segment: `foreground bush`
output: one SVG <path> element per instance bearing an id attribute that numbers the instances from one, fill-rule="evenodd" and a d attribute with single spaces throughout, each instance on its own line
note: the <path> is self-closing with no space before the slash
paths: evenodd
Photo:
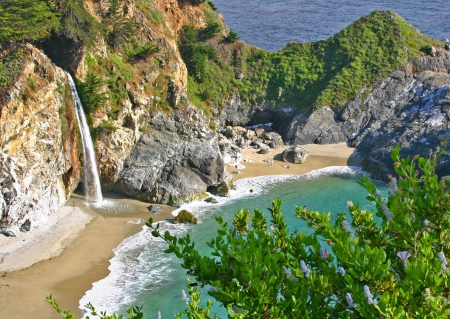
<path id="1" fill-rule="evenodd" d="M 449 317 L 449 271 L 447 259 L 450 244 L 449 217 L 450 210 L 449 180 L 440 181 L 435 173 L 438 154 L 431 154 L 429 159 L 417 157 L 410 159 L 400 159 L 398 147 L 391 153 L 399 179 L 391 178 L 389 198 L 383 198 L 368 177 L 362 178 L 360 184 L 369 191 L 368 200 L 377 205 L 375 213 L 361 209 L 355 204 L 348 202 L 349 214 L 340 214 L 336 217 L 307 211 L 297 206 L 297 216 L 305 221 L 311 229 L 310 233 L 288 231 L 281 212 L 281 199 L 275 199 L 270 210 L 272 227 L 268 227 L 267 219 L 260 210 L 255 210 L 253 214 L 243 210 L 237 213 L 232 225 L 223 222 L 222 218 L 217 218 L 220 228 L 218 236 L 207 243 L 212 249 L 211 256 L 201 256 L 195 248 L 188 235 L 182 238 L 176 238 L 167 233 L 162 236 L 155 227 L 152 234 L 165 239 L 169 245 L 167 252 L 175 254 L 182 261 L 182 265 L 195 280 L 202 285 L 211 285 L 209 295 L 229 309 L 229 318 L 445 318 Z"/>

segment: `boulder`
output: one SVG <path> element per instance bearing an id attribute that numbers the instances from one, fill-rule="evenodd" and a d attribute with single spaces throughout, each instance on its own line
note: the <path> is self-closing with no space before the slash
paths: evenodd
<path id="1" fill-rule="evenodd" d="M 124 167 L 113 187 L 114 191 L 149 202 L 178 206 L 186 202 L 204 199 L 207 191 L 215 191 L 221 195 L 226 195 L 228 179 L 232 176 L 226 171 L 223 155 L 232 148 L 226 148 L 229 144 L 226 139 L 222 139 L 223 146 L 212 133 L 207 131 L 207 126 L 202 125 L 201 121 L 194 122 L 191 118 L 198 111 L 180 106 L 171 117 L 161 112 L 154 114 L 151 123 L 153 130 L 143 133 L 124 163 Z M 204 130 L 210 135 L 206 138 L 201 140 L 193 137 L 192 132 Z M 223 148 L 223 153 L 218 149 Z M 205 120 L 204 125 L 209 123 Z"/>
<path id="2" fill-rule="evenodd" d="M 259 127 L 255 129 L 255 135 L 259 138 L 263 138 L 263 137 L 265 133 L 265 129 L 261 127 Z"/>
<path id="3" fill-rule="evenodd" d="M 274 132 L 267 132 L 264 135 L 265 140 L 266 138 L 266 144 L 271 148 L 276 149 L 284 147 L 284 143 L 282 138 L 278 133 Z"/>
<path id="4" fill-rule="evenodd" d="M 217 199 L 214 198 L 214 197 L 210 197 L 206 199 L 205 202 L 212 203 L 210 204 L 214 204 L 218 203 Z"/>
<path id="5" fill-rule="evenodd" d="M 161 209 L 161 207 L 156 205 L 149 205 L 147 208 L 151 213 L 158 214 Z"/>
<path id="6" fill-rule="evenodd" d="M 311 153 L 307 149 L 301 146 L 297 145 L 298 146 L 292 146 L 289 148 L 283 151 L 282 154 L 283 161 L 296 164 L 303 164 L 306 159 L 306 157 Z"/>
<path id="7" fill-rule="evenodd" d="M 260 148 L 258 152 L 260 154 L 266 154 L 270 153 L 270 147 L 268 145 L 261 143 L 260 142 L 259 147 Z"/>
<path id="8" fill-rule="evenodd" d="M 176 224 L 180 223 L 191 224 L 196 224 L 198 223 L 197 219 L 193 214 L 186 210 L 181 210 L 178 215 L 173 219 L 173 223 Z"/>

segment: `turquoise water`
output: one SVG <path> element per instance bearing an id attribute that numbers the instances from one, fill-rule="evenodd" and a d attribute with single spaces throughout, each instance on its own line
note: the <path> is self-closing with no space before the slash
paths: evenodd
<path id="1" fill-rule="evenodd" d="M 321 212 L 346 213 L 346 200 L 351 200 L 355 203 L 359 201 L 362 208 L 371 209 L 371 204 L 365 199 L 367 191 L 355 182 L 362 176 L 360 170 L 344 167 L 331 167 L 303 175 L 288 175 L 239 180 L 230 198 L 218 198 L 220 204 L 192 203 L 183 207 L 194 213 L 202 223 L 194 226 L 162 224 L 161 228 L 179 236 L 189 233 L 200 251 L 207 254 L 208 248 L 205 243 L 215 236 L 218 228 L 214 216 L 221 216 L 225 221 L 230 222 L 238 210 L 243 208 L 252 211 L 257 207 L 269 216 L 267 208 L 271 207 L 272 199 L 279 197 L 283 200 L 282 210 L 289 229 L 308 230 L 303 221 L 295 218 L 295 206 L 307 206 L 309 210 L 316 210 Z M 163 318 L 174 318 L 174 314 L 186 308 L 181 296 L 181 290 L 187 290 L 186 286 L 187 280 L 186 271 L 180 268 L 178 260 L 173 256 L 162 253 L 165 248 L 163 241 L 153 238 L 148 229 L 144 229 L 142 232 L 125 240 L 115 251 L 115 256 L 111 261 L 110 276 L 94 284 L 93 289 L 87 292 L 79 304 L 84 305 L 89 301 L 93 303 L 96 309 L 111 312 L 122 312 L 128 307 L 134 305 L 143 305 L 146 318 L 156 318 L 157 312 L 161 312 Z M 223 308 L 218 309 L 220 317 L 226 318 Z M 385 192 L 385 187 L 378 182 L 377 186 L 381 192 Z M 205 292 L 202 300 L 206 302 L 208 296 Z"/>

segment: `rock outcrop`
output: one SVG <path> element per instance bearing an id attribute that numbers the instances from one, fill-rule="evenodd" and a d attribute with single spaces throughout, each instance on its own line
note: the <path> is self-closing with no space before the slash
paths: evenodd
<path id="1" fill-rule="evenodd" d="M 386 180 L 388 174 L 394 174 L 393 163 L 390 157 L 390 153 L 393 147 L 400 144 L 401 150 L 401 156 L 413 158 L 416 154 L 427 158 L 430 152 L 436 151 L 442 142 L 446 142 L 445 149 L 450 141 L 450 123 L 449 119 L 450 105 L 450 75 L 426 71 L 412 80 L 405 93 L 408 98 L 396 114 L 382 122 L 377 126 L 362 132 L 356 149 L 364 154 L 363 168 L 372 174 L 374 178 Z M 437 172 L 441 176 L 450 174 L 450 153 L 446 152 L 440 157 Z"/>
<path id="2" fill-rule="evenodd" d="M 191 213 L 190 212 L 186 210 L 181 210 L 178 215 L 173 219 L 173 223 L 176 224 L 180 223 L 189 224 L 197 224 L 198 222 L 197 218 Z"/>
<path id="3" fill-rule="evenodd" d="M 231 177 L 226 170 L 214 133 L 202 125 L 202 119 L 207 120 L 196 109 L 185 108 L 176 110 L 173 118 L 161 112 L 155 113 L 150 121 L 152 129 L 147 132 L 143 133 L 141 137 L 125 162 L 124 167 L 114 185 L 113 190 L 145 201 L 172 205 L 176 206 L 189 201 L 206 198 L 206 191 L 221 195 L 227 195 L 232 182 Z"/>
<path id="4" fill-rule="evenodd" d="M 13 236 L 18 230 L 27 231 L 45 224 L 49 216 L 63 205 L 80 180 L 81 166 L 79 159 L 81 147 L 75 116 L 71 102 L 70 91 L 66 91 L 67 80 L 64 72 L 53 64 L 42 52 L 28 44 L 22 45 L 11 44 L 0 52 L 2 58 L 14 55 L 19 51 L 24 58 L 21 71 L 15 79 L 14 84 L 7 89 L 1 105 L 0 124 L 0 231 Z"/>
<path id="5" fill-rule="evenodd" d="M 295 146 L 292 146 L 282 152 L 282 158 L 284 162 L 292 163 L 296 164 L 300 164 L 304 163 L 307 157 L 310 153 L 307 149 L 299 145 Z"/>

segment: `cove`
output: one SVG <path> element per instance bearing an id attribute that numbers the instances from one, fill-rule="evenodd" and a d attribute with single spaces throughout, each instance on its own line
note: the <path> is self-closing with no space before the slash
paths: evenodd
<path id="1" fill-rule="evenodd" d="M 369 210 L 374 207 L 365 199 L 367 191 L 356 182 L 364 173 L 357 167 L 329 167 L 302 175 L 289 175 L 267 176 L 238 180 L 229 198 L 217 198 L 218 204 L 199 202 L 191 203 L 180 208 L 189 210 L 202 222 L 198 225 L 176 225 L 169 223 L 162 223 L 160 228 L 178 236 L 189 234 L 202 254 L 208 253 L 207 241 L 216 236 L 218 227 L 214 217 L 219 216 L 230 224 L 236 212 L 241 209 L 247 209 L 252 212 L 256 207 L 270 217 L 267 208 L 271 206 L 273 199 L 279 197 L 283 200 L 283 214 L 290 230 L 309 231 L 304 222 L 295 217 L 295 206 L 307 206 L 309 210 L 316 210 L 320 212 L 331 212 L 332 218 L 338 213 L 347 213 L 346 201 L 360 202 L 360 207 Z M 106 278 L 93 284 L 93 288 L 80 300 L 80 307 L 90 302 L 99 310 L 120 313 L 130 306 L 141 305 L 148 318 L 155 318 L 159 310 L 163 318 L 174 318 L 175 314 L 184 310 L 186 306 L 181 298 L 181 291 L 186 290 L 187 278 L 185 270 L 180 267 L 180 262 L 175 256 L 164 253 L 165 245 L 161 240 L 153 237 L 145 226 L 141 232 L 123 241 L 121 245 L 114 250 L 115 257 L 111 260 L 110 273 Z M 217 313 L 220 317 L 226 317 L 224 308 L 216 304 L 213 313 Z M 202 289 L 202 302 L 206 304 L 208 286 Z M 382 194 L 386 194 L 386 187 L 381 183 L 375 183 Z"/>

